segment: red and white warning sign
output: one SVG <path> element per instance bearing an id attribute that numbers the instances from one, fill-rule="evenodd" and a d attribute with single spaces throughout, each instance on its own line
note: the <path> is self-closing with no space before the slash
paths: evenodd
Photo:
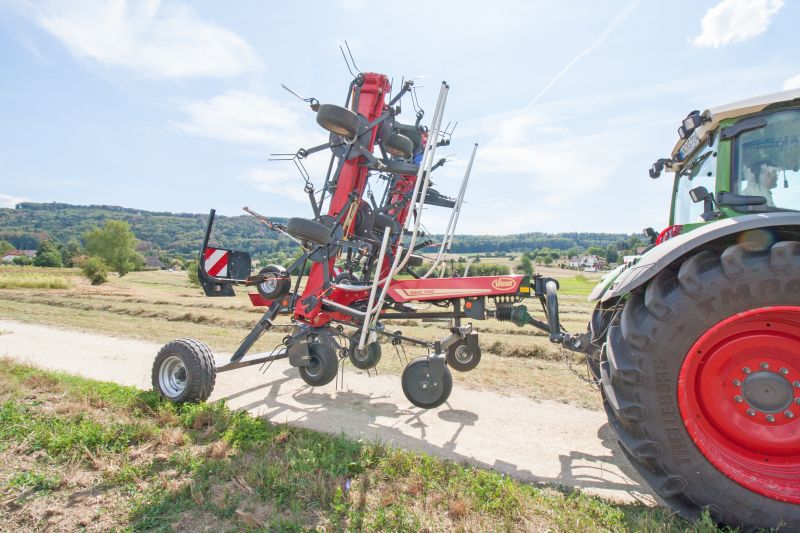
<path id="1" fill-rule="evenodd" d="M 204 256 L 204 266 L 207 273 L 212 276 L 217 277 L 227 277 L 228 273 L 229 251 L 225 250 L 210 248 L 206 248 Z"/>

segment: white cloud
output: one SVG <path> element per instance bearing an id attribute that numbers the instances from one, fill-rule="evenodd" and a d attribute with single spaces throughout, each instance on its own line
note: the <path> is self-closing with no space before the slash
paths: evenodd
<path id="1" fill-rule="evenodd" d="M 796 75 L 784 81 L 783 90 L 796 89 L 800 88 L 800 75 Z"/>
<path id="2" fill-rule="evenodd" d="M 175 126 L 182 131 L 198 136 L 240 144 L 269 146 L 274 152 L 293 152 L 302 146 L 307 148 L 323 142 L 322 130 L 315 131 L 311 129 L 315 124 L 312 111 L 305 107 L 284 105 L 270 98 L 243 91 L 231 90 L 218 96 L 202 101 L 195 101 L 184 104 L 183 109 L 188 115 L 188 120 L 176 123 Z"/>
<path id="3" fill-rule="evenodd" d="M 76 56 L 93 60 L 108 66 L 126 68 L 146 77 L 159 78 L 216 77 L 232 77 L 257 66 L 259 61 L 247 43 L 233 32 L 199 19 L 192 9 L 181 3 L 162 4 L 160 0 L 147 0 L 129 3 L 125 0 L 107 0 L 102 2 L 50 0 L 36 5 L 32 11 L 34 18 L 41 27 L 58 39 Z"/>
<path id="4" fill-rule="evenodd" d="M 710 47 L 717 48 L 734 43 L 742 42 L 757 36 L 766 31 L 772 18 L 783 6 L 783 0 L 724 0 L 707 11 L 701 22 L 702 30 L 700 34 L 692 40 L 693 44 L 698 47 Z"/>
<path id="5" fill-rule="evenodd" d="M 14 208 L 18 203 L 30 201 L 27 197 L 17 197 L 5 194 L 0 193 L 0 208 Z"/>

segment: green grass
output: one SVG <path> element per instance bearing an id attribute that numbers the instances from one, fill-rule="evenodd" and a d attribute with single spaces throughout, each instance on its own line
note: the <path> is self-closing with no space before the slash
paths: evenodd
<path id="1" fill-rule="evenodd" d="M 25 266 L 0 266 L 0 289 L 70 289 L 73 285 L 69 278 L 73 276 L 77 275 L 77 270 L 44 268 Z"/>
<path id="2" fill-rule="evenodd" d="M 377 442 L 365 442 L 267 422 L 243 412 L 232 412 L 222 403 L 177 406 L 160 402 L 153 393 L 23 366 L 5 360 L 0 367 L 0 456 L 9 459 L 0 463 L 0 486 L 11 495 L 36 493 L 36 501 L 58 506 L 79 490 L 65 473 L 83 469 L 94 476 L 90 489 L 104 495 L 103 512 L 109 528 L 168 531 L 208 526 L 214 529 L 304 531 L 309 529 L 360 531 L 478 530 L 623 531 L 675 532 L 690 529 L 711 531 L 709 519 L 691 525 L 664 509 L 637 505 L 621 505 L 571 490 L 525 484 L 494 472 L 393 448 Z M 15 513 L 0 519 L 0 529 L 46 529 L 52 526 L 31 514 L 26 522 Z"/>
<path id="3" fill-rule="evenodd" d="M 578 275 L 571 278 L 565 278 L 559 279 L 559 294 L 577 296 L 588 297 L 588 296 L 599 281 L 595 279 L 588 279 L 582 275 Z"/>

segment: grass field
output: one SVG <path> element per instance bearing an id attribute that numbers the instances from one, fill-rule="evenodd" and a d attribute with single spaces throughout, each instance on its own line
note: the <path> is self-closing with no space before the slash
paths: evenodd
<path id="1" fill-rule="evenodd" d="M 22 267 L 16 266 L 4 265 L 0 267 L 0 289 L 68 289 L 72 287 L 71 279 L 75 276 L 75 271 L 71 269 L 45 269 L 33 267 Z"/>
<path id="2" fill-rule="evenodd" d="M 232 298 L 206 298 L 201 290 L 188 287 L 185 272 L 150 271 L 131 273 L 121 278 L 112 276 L 107 284 L 93 287 L 74 270 L 63 269 L 54 274 L 69 284 L 69 288 L 42 289 L 34 288 L 0 289 L 0 317 L 165 343 L 177 338 L 189 337 L 203 340 L 216 352 L 232 352 L 257 321 L 264 309 L 252 307 L 244 290 Z M 596 409 L 601 407 L 599 395 L 572 374 L 563 361 L 566 355 L 578 371 L 586 372 L 579 357 L 564 353 L 549 341 L 545 334 L 530 327 L 520 328 L 508 323 L 486 320 L 473 323 L 481 337 L 482 361 L 474 371 L 455 374 L 454 381 L 473 388 L 491 390 L 506 394 L 517 393 L 538 399 L 552 399 Z M 568 275 L 560 281 L 565 290 L 560 303 L 562 321 L 569 332 L 585 331 L 592 305 L 585 298 L 594 282 L 559 269 L 550 269 L 543 275 Z M 442 339 L 449 334 L 447 322 L 403 321 L 386 322 L 388 327 L 411 337 L 427 340 Z M 378 372 L 400 375 L 407 360 L 426 353 L 417 347 L 407 346 L 400 352 L 393 346 L 385 342 Z M 267 351 L 277 346 L 286 332 L 286 328 L 276 328 L 262 337 L 253 351 Z M 21 274 L 50 275 L 51 270 L 16 267 Z M 527 305 L 534 316 L 542 316 L 539 301 L 529 300 Z M 14 277 L 14 267 L 7 267 L 8 277 Z M 289 324 L 285 314 L 276 322 Z"/>
<path id="3" fill-rule="evenodd" d="M 1 359 L 0 363 L 0 531 L 66 530 L 103 531 L 115 530 L 294 531 L 635 531 L 640 532 L 717 531 L 707 518 L 691 525 L 663 509 L 636 505 L 621 505 L 571 491 L 520 483 L 499 474 L 389 447 L 265 422 L 242 412 L 230 412 L 223 403 L 176 406 L 159 402 L 154 393 L 31 368 Z"/>

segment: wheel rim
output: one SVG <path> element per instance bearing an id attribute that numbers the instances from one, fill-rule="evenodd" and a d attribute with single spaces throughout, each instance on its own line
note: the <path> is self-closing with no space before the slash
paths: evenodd
<path id="1" fill-rule="evenodd" d="M 274 275 L 268 278 L 267 278 L 259 285 L 263 292 L 270 294 L 276 291 L 277 285 L 277 279 Z"/>
<path id="2" fill-rule="evenodd" d="M 316 378 L 321 374 L 322 370 L 322 365 L 317 357 L 311 356 L 309 360 L 309 365 L 305 366 L 305 371 L 308 376 L 312 378 Z"/>
<path id="3" fill-rule="evenodd" d="M 406 382 L 408 392 L 417 403 L 424 405 L 430 405 L 436 402 L 442 395 L 443 384 L 441 379 L 436 380 L 431 376 L 429 364 L 426 361 L 421 363 L 413 363 L 406 369 L 403 378 Z"/>
<path id="4" fill-rule="evenodd" d="M 159 382 L 161 390 L 170 398 L 174 398 L 180 396 L 184 391 L 186 387 L 186 377 L 187 375 L 186 368 L 182 360 L 176 356 L 168 356 L 162 363 L 159 370 Z"/>
<path id="5" fill-rule="evenodd" d="M 465 345 L 459 345 L 454 351 L 454 357 L 456 361 L 462 364 L 467 364 L 471 362 L 473 358 L 472 352 L 468 351 Z"/>
<path id="6" fill-rule="evenodd" d="M 733 315 L 712 327 L 693 344 L 682 365 L 678 381 L 678 401 L 682 419 L 693 441 L 708 460 L 729 478 L 752 491 L 777 500 L 800 504 L 800 354 L 800 306 L 776 306 L 755 309 Z"/>

